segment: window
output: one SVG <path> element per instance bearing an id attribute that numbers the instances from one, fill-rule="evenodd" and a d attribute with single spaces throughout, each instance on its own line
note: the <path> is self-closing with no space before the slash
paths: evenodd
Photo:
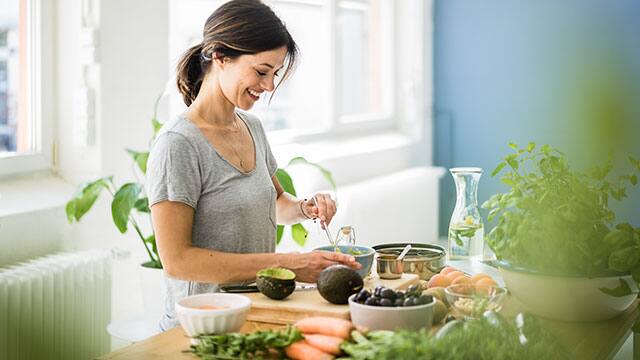
<path id="1" fill-rule="evenodd" d="M 41 36 L 43 29 L 40 15 L 41 11 L 41 0 L 0 0 L 0 58 L 0 175 L 46 168 L 51 166 L 51 124 L 43 124 L 42 97 L 43 93 L 40 60 L 42 55 Z"/>
<path id="2" fill-rule="evenodd" d="M 261 98 L 251 111 L 260 117 L 271 138 L 291 140 L 321 133 L 333 134 L 386 128 L 390 129 L 397 125 L 397 118 L 394 112 L 394 102 L 397 86 L 394 82 L 394 18 L 398 2 L 387 0 L 274 0 L 265 2 L 283 19 L 301 51 L 300 61 L 293 76 L 281 85 L 270 103 L 268 96 Z M 171 39 L 170 44 L 172 64 L 176 64 L 183 51 L 201 40 L 202 28 L 207 18 L 223 1 L 191 0 L 172 0 L 170 9 Z M 184 110 L 181 97 L 177 95 L 172 97 L 171 114 L 176 115 Z"/>

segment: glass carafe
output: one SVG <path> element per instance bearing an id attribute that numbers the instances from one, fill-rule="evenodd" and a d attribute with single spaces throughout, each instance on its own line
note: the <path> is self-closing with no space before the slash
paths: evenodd
<path id="1" fill-rule="evenodd" d="M 484 244 L 484 229 L 483 222 L 478 209 L 477 202 L 477 192 L 479 180 L 483 172 L 481 168 L 473 167 L 450 168 L 450 170 L 456 185 L 457 198 L 455 208 L 452 215 L 449 227 L 448 236 L 448 249 L 449 259 L 470 259 L 483 260 Z"/>
<path id="2" fill-rule="evenodd" d="M 356 241 L 355 230 L 353 226 L 342 226 L 339 231 L 336 238 L 336 245 L 340 244 L 347 245 L 355 245 Z"/>

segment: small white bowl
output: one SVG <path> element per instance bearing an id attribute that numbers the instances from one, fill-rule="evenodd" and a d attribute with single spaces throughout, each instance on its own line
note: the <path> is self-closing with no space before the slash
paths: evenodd
<path id="1" fill-rule="evenodd" d="M 352 294 L 348 300 L 351 319 L 354 325 L 365 327 L 370 330 L 392 330 L 401 329 L 418 330 L 422 328 L 430 330 L 433 318 L 433 309 L 435 300 L 428 304 L 405 307 L 389 307 L 366 305 L 355 302 L 354 297 L 358 294 Z"/>
<path id="2" fill-rule="evenodd" d="M 218 293 L 209 293 L 189 296 L 178 301 L 175 305 L 175 310 L 180 323 L 189 337 L 194 337 L 203 334 L 218 334 L 239 331 L 245 322 L 247 313 L 251 306 L 251 301 L 248 297 L 236 294 Z M 199 309 L 203 306 L 209 306 L 222 307 L 218 309 Z"/>

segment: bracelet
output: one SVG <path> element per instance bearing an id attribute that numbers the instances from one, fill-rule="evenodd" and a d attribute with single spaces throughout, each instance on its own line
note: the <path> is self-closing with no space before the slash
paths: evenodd
<path id="1" fill-rule="evenodd" d="M 299 202 L 300 211 L 305 218 L 310 219 L 312 218 L 308 216 L 307 215 L 303 208 L 303 203 L 307 201 L 307 199 L 304 199 L 300 201 Z"/>

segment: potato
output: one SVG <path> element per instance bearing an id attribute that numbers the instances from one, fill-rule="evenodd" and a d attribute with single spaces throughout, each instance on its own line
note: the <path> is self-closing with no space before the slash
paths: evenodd
<path id="1" fill-rule="evenodd" d="M 446 316 L 448 311 L 447 307 L 444 303 L 444 302 L 439 299 L 436 299 L 435 302 L 433 309 L 433 317 L 432 324 L 437 324 L 441 322 Z"/>
<path id="2" fill-rule="evenodd" d="M 451 283 L 451 279 L 444 275 L 438 274 L 436 275 L 435 275 L 429 280 L 428 285 L 429 288 L 436 287 L 446 287 L 450 285 Z"/>

